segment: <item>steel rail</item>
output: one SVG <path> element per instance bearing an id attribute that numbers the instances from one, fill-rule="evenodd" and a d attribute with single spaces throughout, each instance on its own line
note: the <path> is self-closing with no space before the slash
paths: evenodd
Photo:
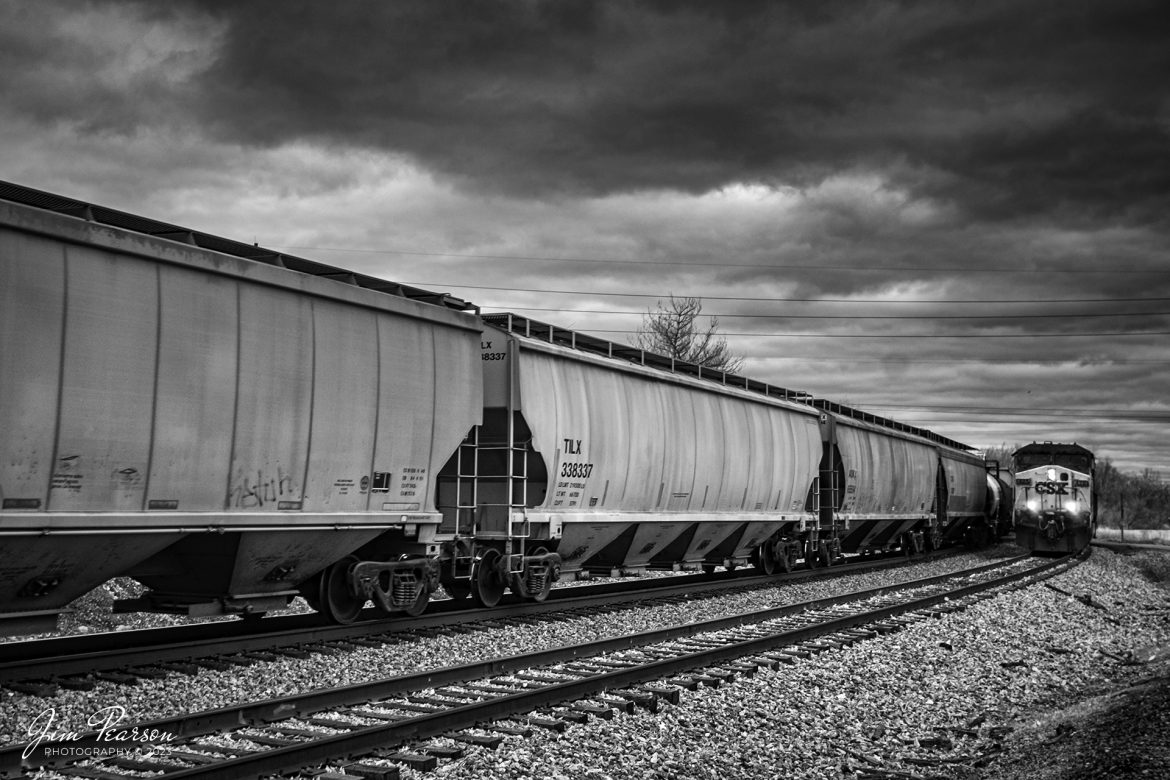
<path id="1" fill-rule="evenodd" d="M 173 779 L 231 780 L 293 770 L 336 760 L 340 757 L 365 754 L 392 744 L 433 737 L 455 729 L 474 727 L 478 723 L 504 718 L 541 708 L 599 695 L 609 690 L 625 688 L 733 659 L 752 656 L 780 645 L 791 644 L 932 606 L 941 602 L 1014 582 L 1066 564 L 1067 560 L 1061 559 L 1025 572 L 1017 572 L 989 583 L 978 583 L 903 603 L 823 622 L 816 625 L 764 637 L 756 638 L 614 671 L 466 705 L 447 711 L 424 715 L 401 722 L 375 726 L 310 742 L 243 756 L 213 765 L 180 770 L 166 775 Z"/>
<path id="2" fill-rule="evenodd" d="M 1027 554 L 970 569 L 817 599 L 728 616 L 698 623 L 688 623 L 645 632 L 517 655 L 495 658 L 454 667 L 434 669 L 409 675 L 224 708 L 137 724 L 139 731 L 169 732 L 177 738 L 191 738 L 231 728 L 266 724 L 293 717 L 301 717 L 332 707 L 351 705 L 430 688 L 648 645 L 701 633 L 721 630 L 897 592 L 931 586 L 947 580 L 973 577 L 1029 559 Z M 25 746 L 11 745 L 0 749 L 0 776 L 8 777 L 16 767 L 57 766 L 60 762 L 45 760 L 45 751 L 63 747 L 75 748 L 99 745 L 92 733 L 70 743 L 46 743 L 28 756 L 21 755 Z M 1043 571 L 1045 566 L 1016 573 L 992 584 L 978 583 L 968 588 L 988 588 Z M 930 597 L 937 601 L 954 596 L 953 591 Z M 911 611 L 916 607 L 895 606 L 889 609 Z M 861 616 L 859 622 L 872 622 L 875 618 Z M 1050 567 L 1063 563 L 1062 559 L 1046 565 Z M 841 629 L 815 629 L 822 633 Z M 168 777 L 186 776 L 168 772 Z M 448 723 L 445 729 L 459 728 Z M 535 703 L 529 709 L 545 705 Z"/>
<path id="3" fill-rule="evenodd" d="M 785 583 L 899 567 L 933 559 L 924 557 L 910 558 L 897 557 L 771 575 L 751 574 L 752 569 L 737 572 L 590 585 L 554 589 L 544 603 L 513 599 L 494 609 L 468 608 L 461 602 L 440 599 L 431 605 L 432 611 L 416 618 L 389 619 L 372 609 L 364 613 L 378 617 L 346 625 L 328 624 L 318 613 L 267 618 L 256 622 L 242 620 L 83 635 L 49 639 L 0 643 L 0 683 L 43 679 L 170 662 L 185 662 L 220 655 L 253 652 L 313 643 L 334 642 L 411 630 L 443 627 L 471 622 L 541 614 L 652 599 L 659 599 L 743 587 L 753 587 L 772 582 Z M 932 555 L 943 557 L 956 553 L 941 551 Z"/>

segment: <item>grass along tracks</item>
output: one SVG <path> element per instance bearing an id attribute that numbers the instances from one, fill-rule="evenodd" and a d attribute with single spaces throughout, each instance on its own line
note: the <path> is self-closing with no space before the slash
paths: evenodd
<path id="1" fill-rule="evenodd" d="M 386 756 L 387 745 L 405 744 L 452 733 L 461 741 L 491 740 L 492 731 L 460 732 L 487 723 L 501 729 L 500 719 L 520 717 L 529 724 L 554 728 L 615 706 L 654 706 L 681 686 L 718 683 L 737 674 L 749 674 L 759 665 L 774 666 L 810 652 L 861 640 L 924 618 L 922 613 L 900 618 L 905 612 L 950 610 L 964 603 L 945 601 L 969 597 L 989 587 L 1003 587 L 1005 568 L 1013 579 L 1034 576 L 1035 562 L 1011 559 L 964 572 L 850 594 L 607 639 L 410 675 L 145 724 L 145 728 L 169 731 L 185 742 L 182 748 L 171 742 L 157 746 L 150 758 L 136 761 L 142 771 L 168 766 L 167 776 L 242 777 L 296 769 L 354 754 L 367 754 L 366 766 L 393 766 Z M 96 771 L 113 774 L 118 768 L 134 770 L 135 758 L 120 757 L 121 767 L 104 766 Z M 241 723 L 247 726 L 216 737 L 196 736 Z M 421 752 L 398 756 L 398 760 L 424 762 Z M 531 713 L 553 707 L 560 708 L 537 716 Z M 966 581 L 956 590 L 955 579 Z"/>

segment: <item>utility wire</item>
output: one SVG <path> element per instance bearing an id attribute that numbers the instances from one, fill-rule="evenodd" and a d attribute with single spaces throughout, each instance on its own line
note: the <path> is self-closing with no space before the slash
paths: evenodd
<path id="1" fill-rule="evenodd" d="M 1137 317 L 1146 316 L 1153 317 L 1170 315 L 1170 311 L 1146 312 L 1133 312 L 1127 311 L 1114 313 L 1088 313 L 1082 312 L 1059 314 L 1007 314 L 985 315 L 860 315 L 764 314 L 720 313 L 704 313 L 703 316 L 725 319 L 737 318 L 756 319 L 813 319 L 884 320 L 947 320 L 970 319 L 1059 319 L 1097 317 Z M 509 307 L 514 310 L 524 311 L 554 312 L 568 315 L 579 314 L 620 315 L 629 316 L 634 315 L 643 316 L 646 312 L 609 310 L 527 307 Z"/>
<path id="2" fill-rule="evenodd" d="M 883 359 L 877 358 L 858 358 L 846 355 L 830 355 L 788 356 L 764 355 L 760 356 L 749 356 L 748 360 L 794 360 L 808 362 L 833 362 L 891 364 L 900 368 L 906 365 L 931 364 L 957 364 L 968 363 L 985 365 L 989 363 L 1023 365 L 1076 363 L 1078 368 L 1097 369 L 1119 365 L 1170 365 L 1170 359 L 1156 360 L 1132 359 L 1091 359 L 1080 357 L 1004 358 L 996 356 L 981 358 L 924 358 L 914 357 L 902 362 L 895 357 Z"/>
<path id="3" fill-rule="evenodd" d="M 1031 339 L 1097 337 L 1127 337 L 1161 335 L 1170 335 L 1170 331 L 1095 332 L 1081 333 L 1058 333 L 984 334 L 974 333 L 952 334 L 832 334 L 798 333 L 734 332 L 721 332 L 717 334 L 726 337 L 745 337 L 764 338 L 768 337 L 787 338 L 858 339 Z M 580 329 L 579 333 L 636 334 L 637 330 L 603 329 L 589 329 Z"/>
<path id="4" fill-rule="evenodd" d="M 1170 301 L 1167 297 L 1136 298 L 1056 299 L 981 300 L 977 299 L 963 300 L 938 299 L 900 300 L 876 299 L 869 300 L 853 299 L 762 297 L 722 296 L 702 295 L 697 297 L 703 300 L 715 300 L 757 302 L 855 303 L 908 305 L 913 304 L 1017 304 L 1078 303 L 1153 302 Z M 529 288 L 486 286 L 429 282 L 404 282 L 402 284 L 429 289 L 448 288 L 545 294 L 550 295 L 572 295 L 578 297 L 616 297 L 654 299 L 667 299 L 671 294 L 651 293 L 601 292 L 572 290 L 549 290 Z"/>
<path id="5" fill-rule="evenodd" d="M 1050 415 L 1079 419 L 1098 419 L 1133 420 L 1170 422 L 1170 410 L 1148 410 L 1098 409 L 1023 408 L 1019 407 L 923 405 L 867 403 L 863 405 L 866 411 L 881 410 L 903 412 L 928 413 L 938 412 L 977 415 L 1033 416 Z"/>
<path id="6" fill-rule="evenodd" d="M 889 266 L 883 267 L 839 265 L 754 264 L 723 262 L 690 262 L 631 259 L 620 260 L 590 257 L 562 257 L 507 255 L 407 250 L 391 248 L 360 248 L 269 245 L 276 249 L 303 251 L 320 251 L 388 255 L 395 255 L 551 263 L 634 265 L 765 269 L 772 270 L 790 270 L 886 272 L 892 271 L 911 272 L 1051 274 L 1136 274 L 1157 273 L 1152 269 L 1118 269 L 1111 267 L 1101 267 L 1088 269 L 999 267 L 995 268 L 941 266 Z"/>

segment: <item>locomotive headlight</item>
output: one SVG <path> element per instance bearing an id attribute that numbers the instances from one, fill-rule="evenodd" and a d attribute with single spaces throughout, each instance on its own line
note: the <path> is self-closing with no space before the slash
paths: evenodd
<path id="1" fill-rule="evenodd" d="M 1064 508 L 1068 513 L 1073 514 L 1077 513 L 1078 509 L 1078 504 L 1075 500 L 1071 500 L 1064 503 Z"/>
<path id="2" fill-rule="evenodd" d="M 1038 512 L 1040 503 L 1037 499 L 1032 499 L 1027 501 L 1025 506 L 1029 511 L 1034 513 Z"/>

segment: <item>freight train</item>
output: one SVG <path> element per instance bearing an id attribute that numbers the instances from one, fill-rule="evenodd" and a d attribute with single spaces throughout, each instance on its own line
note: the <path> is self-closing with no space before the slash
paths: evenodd
<path id="1" fill-rule="evenodd" d="M 1016 543 L 1028 550 L 1040 553 L 1059 553 L 1076 552 L 1085 548 L 1096 534 L 1097 520 L 1097 495 L 1095 483 L 1095 460 L 1093 452 L 1075 443 L 1034 442 L 1016 450 L 1013 456 L 1015 484 L 1015 500 L 1014 521 Z"/>
<path id="2" fill-rule="evenodd" d="M 970 448 L 941 435 L 797 392 L 652 354 L 511 314 L 486 315 L 465 301 L 28 188 L 0 184 L 0 632 L 48 630 L 71 601 L 114 577 L 133 577 L 146 591 L 118 609 L 205 615 L 257 615 L 285 606 L 298 594 L 333 621 L 351 622 L 368 602 L 386 613 L 419 614 L 437 591 L 492 606 L 509 591 L 524 599 L 543 600 L 558 577 L 664 569 L 707 570 L 752 564 L 766 572 L 832 564 L 843 554 L 897 549 L 912 555 L 958 541 L 980 543 L 1001 530 L 1005 495 Z"/>

